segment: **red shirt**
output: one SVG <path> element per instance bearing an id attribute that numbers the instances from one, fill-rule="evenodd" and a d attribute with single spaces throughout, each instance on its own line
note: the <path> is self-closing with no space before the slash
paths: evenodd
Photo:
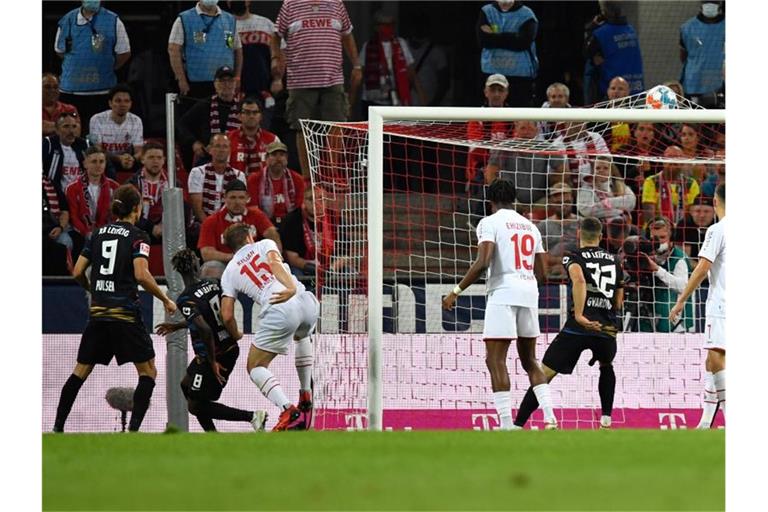
<path id="1" fill-rule="evenodd" d="M 277 139 L 276 135 L 264 129 L 259 130 L 257 139 L 252 141 L 245 136 L 241 129 L 227 131 L 227 135 L 230 140 L 231 147 L 230 160 L 230 166 L 244 173 L 249 176 L 256 171 L 260 170 L 266 159 L 266 147 Z"/>
<path id="2" fill-rule="evenodd" d="M 66 195 L 70 213 L 70 221 L 75 230 L 85 237 L 95 228 L 105 225 L 111 221 L 111 205 L 113 193 L 120 185 L 114 180 L 102 176 L 97 204 L 96 212 L 91 212 L 85 193 L 88 186 L 84 179 L 79 179 L 68 186 L 66 190 Z"/>
<path id="3" fill-rule="evenodd" d="M 231 218 L 225 207 L 206 219 L 201 226 L 198 244 L 198 248 L 209 247 L 213 247 L 220 252 L 229 253 L 234 252 L 225 244 L 223 236 L 224 232 L 228 227 L 236 222 L 240 222 L 251 226 L 256 229 L 259 239 L 264 238 L 264 233 L 273 226 L 267 216 L 257 208 L 253 207 L 249 207 L 245 215 L 237 221 Z"/>
<path id="4" fill-rule="evenodd" d="M 291 211 L 302 206 L 305 187 L 305 183 L 302 175 L 295 171 L 288 169 L 289 177 L 293 182 L 294 196 L 291 201 L 289 191 L 285 190 L 283 178 L 274 179 L 270 177 L 272 193 L 272 206 L 273 210 L 270 219 L 282 219 Z M 262 201 L 261 193 L 263 172 L 257 172 L 250 175 L 247 180 L 247 188 L 250 199 L 249 206 L 257 206 L 265 211 Z M 269 176 L 268 170 L 266 175 Z"/>
<path id="5" fill-rule="evenodd" d="M 74 113 L 79 119 L 79 115 L 76 106 L 58 101 L 57 100 L 53 114 L 49 114 L 45 107 L 43 107 L 42 112 L 42 121 L 48 121 L 55 122 L 61 113 L 65 112 Z"/>

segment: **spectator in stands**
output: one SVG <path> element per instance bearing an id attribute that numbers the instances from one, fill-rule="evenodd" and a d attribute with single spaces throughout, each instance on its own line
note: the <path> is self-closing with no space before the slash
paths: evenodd
<path id="1" fill-rule="evenodd" d="M 81 7 L 71 10 L 59 20 L 54 44 L 57 55 L 63 59 L 60 89 L 62 101 L 74 105 L 82 118 L 82 129 L 87 130 L 91 116 L 102 109 L 108 98 L 107 93 L 117 82 L 115 71 L 123 66 L 130 58 L 130 43 L 124 26 L 117 14 L 101 6 L 99 0 L 83 0 Z"/>
<path id="2" fill-rule="evenodd" d="M 181 12 L 173 24 L 168 42 L 168 51 L 171 65 L 181 94 L 195 98 L 206 98 L 214 93 L 214 80 L 218 69 L 225 67 L 232 69 L 235 80 L 239 81 L 241 74 L 243 58 L 241 39 L 237 37 L 236 20 L 230 13 L 222 11 L 218 6 L 218 0 L 200 0 L 195 7 Z"/>
<path id="3" fill-rule="evenodd" d="M 265 163 L 267 152 L 267 146 L 274 142 L 279 140 L 274 134 L 261 127 L 262 113 L 261 102 L 254 96 L 249 96 L 244 99 L 239 107 L 241 128 L 230 130 L 227 134 L 231 144 L 230 166 L 244 173 L 247 179 L 251 174 L 260 172 Z"/>
<path id="4" fill-rule="evenodd" d="M 395 17 L 380 10 L 374 14 L 375 27 L 373 37 L 362 45 L 358 63 L 363 69 L 362 96 L 362 115 L 367 118 L 368 106 L 412 106 L 411 88 L 416 89 L 420 104 L 424 103 L 424 94 L 415 74 L 414 60 L 407 42 L 402 38 L 395 35 Z M 351 97 L 350 101 L 353 105 L 357 98 Z"/>
<path id="5" fill-rule="evenodd" d="M 430 39 L 431 19 L 429 12 L 425 10 L 417 23 L 412 28 L 412 37 L 408 41 L 414 60 L 414 72 L 424 94 L 423 103 L 421 103 L 417 90 L 412 86 L 411 95 L 414 105 L 435 106 L 443 105 L 446 96 L 450 88 L 450 71 L 448 57 L 443 46 Z"/>
<path id="6" fill-rule="evenodd" d="M 538 131 L 538 124 L 532 121 L 515 121 L 514 126 L 514 133 L 513 140 L 520 140 L 524 146 L 527 141 L 535 142 L 538 149 L 544 148 L 552 153 L 548 156 L 525 151 L 491 150 L 485 174 L 485 181 L 488 185 L 496 178 L 509 179 L 515 183 L 517 198 L 516 210 L 522 215 L 530 215 L 534 218 L 540 218 L 544 213 L 545 201 L 548 188 L 563 180 L 564 158 L 562 145 L 544 141 Z"/>
<path id="7" fill-rule="evenodd" d="M 43 73 L 42 78 L 42 130 L 43 136 L 54 135 L 56 132 L 56 121 L 61 113 L 66 112 L 71 113 L 75 119 L 79 120 L 79 115 L 75 106 L 70 104 L 59 101 L 60 96 L 59 83 L 58 77 L 52 73 Z"/>
<path id="8" fill-rule="evenodd" d="M 681 75 L 681 81 L 687 97 L 694 99 L 698 104 L 701 96 L 713 94 L 724 86 L 725 32 L 725 14 L 720 1 L 705 1 L 701 3 L 699 14 L 680 25 L 680 59 L 683 64 L 683 69 Z"/>
<path id="9" fill-rule="evenodd" d="M 662 171 L 645 179 L 642 191 L 642 200 L 643 206 L 641 224 L 659 216 L 665 217 L 672 223 L 676 223 L 683 219 L 688 212 L 688 209 L 700 192 L 699 184 L 696 180 L 685 174 L 683 165 L 672 161 L 665 161 Z M 684 154 L 681 148 L 674 146 L 669 146 L 664 152 L 664 158 L 669 159 L 683 158 Z"/>
<path id="10" fill-rule="evenodd" d="M 606 143 L 610 149 L 614 153 L 621 147 L 630 142 L 630 125 L 625 122 L 612 122 L 609 129 L 602 134 Z M 613 108 L 627 108 L 622 100 L 629 96 L 629 84 L 622 76 L 617 76 L 610 80 L 607 92 L 607 97 Z"/>
<path id="11" fill-rule="evenodd" d="M 726 172 L 725 163 L 718 163 L 713 165 L 714 171 L 709 174 L 701 186 L 701 194 L 710 197 L 714 197 L 714 193 L 716 189 L 721 183 L 725 183 Z M 725 162 L 725 151 L 721 149 L 715 152 L 714 158 L 721 161 Z"/>
<path id="12" fill-rule="evenodd" d="M 636 197 L 632 190 L 625 185 L 613 163 L 610 155 L 594 157 L 594 175 L 583 177 L 578 193 L 577 206 L 579 214 L 585 216 L 595 217 L 604 221 L 615 218 L 622 217 L 628 220 L 636 205 Z"/>
<path id="13" fill-rule="evenodd" d="M 505 75 L 509 83 L 509 105 L 515 107 L 530 107 L 534 106 L 535 84 L 539 66 L 535 42 L 538 28 L 538 21 L 533 11 L 522 3 L 508 0 L 499 0 L 482 6 L 476 25 L 476 32 L 481 50 L 481 70 L 485 77 L 495 74 Z"/>
<path id="14" fill-rule="evenodd" d="M 330 121 L 345 121 L 349 115 L 349 103 L 344 91 L 344 79 L 342 67 L 342 46 L 353 67 L 350 78 L 350 97 L 355 97 L 362 77 L 362 66 L 358 63 L 359 57 L 351 23 L 346 8 L 341 0 L 296 0 L 283 3 L 279 12 L 271 47 L 273 58 L 273 94 L 282 88 L 283 73 L 287 73 L 287 88 L 289 93 L 286 114 L 291 129 L 296 130 L 296 142 L 302 174 L 309 177 L 309 165 L 302 133 L 299 124 L 299 119 L 312 119 Z M 280 47 L 282 40 L 286 41 L 285 54 Z"/>
<path id="15" fill-rule="evenodd" d="M 685 158 L 692 159 L 710 159 L 714 156 L 714 152 L 706 146 L 703 142 L 699 125 L 683 123 L 680 132 L 680 147 L 682 148 Z M 706 177 L 707 171 L 707 166 L 703 163 L 698 164 L 685 164 L 686 172 L 694 178 L 697 182 L 702 183 Z"/>
<path id="16" fill-rule="evenodd" d="M 567 273 L 562 263 L 564 253 L 577 250 L 579 246 L 577 237 L 578 225 L 578 219 L 573 210 L 574 205 L 572 188 L 567 183 L 555 183 L 549 190 L 546 203 L 547 218 L 536 224 L 541 234 L 544 247 L 547 252 L 546 256 L 547 264 L 547 276 L 551 279 L 567 279 Z"/>
<path id="17" fill-rule="evenodd" d="M 88 145 L 86 140 L 77 136 L 79 125 L 77 118 L 71 112 L 63 112 L 55 122 L 56 134 L 43 138 L 42 144 L 43 164 L 42 173 L 53 185 L 59 197 L 64 198 L 61 205 L 62 210 L 68 210 L 65 198 L 65 191 L 69 185 L 80 178 L 83 173 L 83 165 L 84 155 Z"/>
<path id="18" fill-rule="evenodd" d="M 225 133 L 240 127 L 239 109 L 236 99 L 236 83 L 234 71 L 231 67 L 224 66 L 216 70 L 214 84 L 216 94 L 205 100 L 196 102 L 181 118 L 178 127 L 178 132 L 181 144 L 185 149 L 191 147 L 193 165 L 200 165 L 210 158 L 206 151 L 207 141 L 210 141 L 212 135 L 218 133 Z"/>
<path id="19" fill-rule="evenodd" d="M 622 99 L 630 95 L 630 84 L 623 76 L 616 76 L 610 80 L 607 90 L 607 99 L 613 101 Z"/>
<path id="20" fill-rule="evenodd" d="M 165 160 L 164 149 L 162 145 L 150 141 L 145 147 L 141 156 L 142 168 L 128 181 L 137 188 L 141 195 L 142 201 L 142 210 L 140 218 L 135 225 L 146 232 L 150 237 L 150 244 L 157 244 L 161 242 L 162 236 L 162 215 L 163 211 L 162 200 L 162 193 L 168 184 L 168 179 L 164 170 Z"/>
<path id="21" fill-rule="evenodd" d="M 271 93 L 272 78 L 270 42 L 275 29 L 274 24 L 270 19 L 250 12 L 250 0 L 244 1 L 228 1 L 228 10 L 236 17 L 236 29 L 242 46 L 243 64 L 240 88 L 243 96 L 259 97 L 264 105 L 261 123 L 263 128 L 269 130 L 275 104 L 275 100 Z"/>
<path id="22" fill-rule="evenodd" d="M 303 177 L 295 171 L 288 169 L 287 164 L 287 146 L 278 140 L 268 145 L 266 149 L 267 155 L 266 166 L 248 176 L 247 185 L 251 206 L 257 206 L 265 213 L 272 223 L 279 228 L 285 216 L 296 209 L 300 209 L 303 203 L 305 185 Z"/>
<path id="23" fill-rule="evenodd" d="M 689 213 L 684 220 L 678 223 L 676 227 L 675 238 L 677 242 L 682 244 L 683 250 L 690 259 L 694 267 L 698 260 L 698 254 L 706 234 L 707 228 L 714 223 L 715 217 L 713 198 L 702 194 L 697 197 L 694 203 L 690 208 Z"/>
<path id="24" fill-rule="evenodd" d="M 672 240 L 672 225 L 667 217 L 657 217 L 650 224 L 649 229 L 650 239 L 654 242 L 655 253 L 642 255 L 646 262 L 648 271 L 653 274 L 653 290 L 654 318 L 640 318 L 640 331 L 645 332 L 687 332 L 693 330 L 693 305 L 691 300 L 687 303 L 681 319 L 674 325 L 669 321 L 669 312 L 674 305 L 679 294 L 685 289 L 691 269 L 690 262 L 681 248 L 675 245 Z"/>
<path id="25" fill-rule="evenodd" d="M 101 145 L 112 165 L 116 169 L 123 171 L 132 171 L 141 153 L 144 141 L 143 134 L 143 124 L 141 118 L 130 112 L 132 104 L 132 90 L 127 84 L 119 84 L 110 89 L 108 96 L 109 109 L 94 115 L 90 120 L 89 138 L 92 143 Z"/>
<path id="26" fill-rule="evenodd" d="M 643 182 L 647 176 L 653 172 L 653 165 L 648 159 L 642 159 L 622 158 L 623 155 L 629 156 L 650 157 L 660 156 L 659 144 L 656 137 L 656 126 L 652 123 L 641 122 L 630 125 L 631 138 L 629 142 L 615 151 L 614 163 L 620 169 L 619 175 L 624 177 L 626 183 L 632 190 L 636 196 L 641 195 Z"/>
<path id="27" fill-rule="evenodd" d="M 230 166 L 229 161 L 231 144 L 226 134 L 217 133 L 211 136 L 208 150 L 212 158 L 210 163 L 195 167 L 191 171 L 188 178 L 188 190 L 191 204 L 195 217 L 202 223 L 210 216 L 220 210 L 223 204 L 223 196 L 227 185 L 237 179 L 245 184 L 245 177 L 243 173 Z"/>
<path id="28" fill-rule="evenodd" d="M 73 239 L 70 235 L 69 212 L 61 209 L 61 205 L 65 203 L 64 197 L 59 195 L 47 177 L 42 176 L 43 200 L 42 222 L 43 230 L 42 237 L 43 245 L 43 275 L 67 275 L 71 272 L 72 264 Z"/>
<path id="29" fill-rule="evenodd" d="M 600 0 L 600 7 L 601 13 L 594 21 L 595 26 L 585 43 L 585 55 L 589 63 L 595 67 L 598 79 L 597 88 L 598 98 L 606 98 L 611 80 L 616 77 L 624 77 L 628 83 L 630 95 L 644 91 L 643 65 L 637 33 L 632 25 L 628 23 L 626 17 L 622 13 L 621 2 L 609 0 Z"/>
<path id="30" fill-rule="evenodd" d="M 272 239 L 281 248 L 280 236 L 265 214 L 257 208 L 246 206 L 249 200 L 245 184 L 238 180 L 232 180 L 225 186 L 224 199 L 224 207 L 207 217 L 201 227 L 198 245 L 204 263 L 201 270 L 210 277 L 220 277 L 224 270 L 228 261 L 232 259 L 232 252 L 223 239 L 223 235 L 226 228 L 235 223 L 242 223 L 251 226 L 254 237 Z"/>
<path id="31" fill-rule="evenodd" d="M 105 225 L 111 221 L 111 205 L 113 193 L 120 186 L 117 182 L 105 176 L 106 163 L 107 159 L 103 150 L 98 146 L 91 146 L 85 152 L 85 157 L 84 161 L 85 173 L 81 178 L 70 184 L 66 190 L 66 196 L 70 214 L 70 221 L 73 227 L 80 236 L 87 240 L 90 238 L 93 229 Z"/>
<path id="32" fill-rule="evenodd" d="M 543 108 L 571 108 L 570 102 L 570 91 L 566 84 L 555 82 L 548 86 L 546 92 L 547 100 L 540 106 Z M 557 137 L 557 133 L 556 129 L 557 123 L 554 121 L 543 121 L 539 123 L 539 130 L 543 137 L 548 140 Z"/>
<path id="33" fill-rule="evenodd" d="M 292 273 L 298 276 L 314 276 L 323 273 L 323 267 L 327 265 L 328 258 L 333 250 L 333 229 L 328 215 L 316 216 L 316 210 L 311 187 L 304 190 L 302 208 L 293 210 L 286 216 L 280 229 L 280 234 L 283 244 L 286 262 L 290 265 Z"/>
<path id="34" fill-rule="evenodd" d="M 597 154 L 608 154 L 609 150 L 605 141 L 601 135 L 588 129 L 588 125 L 583 122 L 566 122 L 558 125 L 559 134 L 553 143 L 558 147 L 563 147 L 567 152 L 568 157 L 564 180 L 572 186 L 580 181 L 581 176 L 592 176 L 592 161 Z"/>

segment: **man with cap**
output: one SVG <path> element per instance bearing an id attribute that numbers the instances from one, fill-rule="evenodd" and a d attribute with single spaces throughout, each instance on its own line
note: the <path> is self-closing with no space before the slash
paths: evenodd
<path id="1" fill-rule="evenodd" d="M 287 167 L 287 146 L 278 140 L 266 147 L 267 155 L 266 165 L 261 170 L 253 173 L 248 177 L 247 186 L 250 197 L 250 205 L 259 207 L 278 228 L 287 214 L 302 206 L 305 183 L 301 174 Z"/>
<path id="2" fill-rule="evenodd" d="M 231 143 L 230 166 L 244 173 L 247 177 L 254 173 L 258 173 L 265 163 L 266 155 L 266 147 L 279 139 L 275 134 L 261 127 L 261 122 L 263 117 L 262 102 L 255 96 L 248 96 L 240 103 L 239 112 L 241 128 L 230 130 L 227 134 Z"/>
<path id="3" fill-rule="evenodd" d="M 199 165 L 210 159 L 206 152 L 207 141 L 209 141 L 212 134 L 223 133 L 239 128 L 241 123 L 236 95 L 237 82 L 234 70 L 227 66 L 222 66 L 216 71 L 214 80 L 215 94 L 208 99 L 196 102 L 181 118 L 178 124 L 179 140 L 185 152 L 185 157 L 189 156 L 190 148 L 193 156 L 187 164 Z"/>
<path id="4" fill-rule="evenodd" d="M 255 240 L 260 240 L 266 238 L 273 240 L 282 252 L 282 246 L 279 234 L 267 216 L 258 207 L 248 207 L 249 198 L 245 183 L 239 180 L 233 180 L 224 187 L 224 207 L 209 217 L 202 223 L 198 243 L 198 247 L 204 263 L 200 271 L 211 271 L 208 276 L 220 278 L 227 264 L 232 258 L 232 251 L 225 242 L 224 233 L 229 226 L 236 223 L 240 223 L 250 226 L 251 233 Z"/>
<path id="5" fill-rule="evenodd" d="M 236 20 L 230 13 L 221 10 L 218 6 L 218 0 L 200 0 L 195 7 L 181 12 L 173 24 L 168 43 L 168 51 L 171 64 L 181 95 L 197 98 L 205 98 L 213 92 L 212 83 L 218 74 L 217 70 L 226 67 L 234 70 L 233 76 L 238 82 L 241 74 L 243 57 L 241 39 L 237 37 Z"/>
<path id="6" fill-rule="evenodd" d="M 564 254 L 577 250 L 579 246 L 577 235 L 579 221 L 574 211 L 574 205 L 573 190 L 567 183 L 559 182 L 550 186 L 546 199 L 546 208 L 547 218 L 539 222 L 537 226 L 541 234 L 544 247 L 547 252 L 546 257 L 547 261 L 548 277 L 553 278 L 566 278 L 567 274 L 562 262 Z"/>

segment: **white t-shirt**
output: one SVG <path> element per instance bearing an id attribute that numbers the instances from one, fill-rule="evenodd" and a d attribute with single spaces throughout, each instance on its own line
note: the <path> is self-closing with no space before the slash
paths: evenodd
<path id="1" fill-rule="evenodd" d="M 188 191 L 190 194 L 203 192 L 204 177 L 206 164 L 192 168 L 189 174 L 188 181 Z M 223 205 L 222 195 L 224 174 L 218 174 L 215 176 L 216 182 L 216 191 L 219 192 L 219 198 L 215 202 L 215 210 L 220 209 Z M 244 173 L 236 169 L 234 169 L 237 178 L 244 183 L 247 183 Z"/>
<path id="2" fill-rule="evenodd" d="M 512 209 L 502 209 L 481 220 L 477 227 L 478 244 L 489 241 L 496 245 L 487 276 L 488 304 L 514 305 L 534 308 L 538 306 L 538 287 L 534 272 L 534 264 L 535 254 L 546 252 L 543 247 L 541 234 L 533 223 Z"/>
<path id="3" fill-rule="evenodd" d="M 62 144 L 63 161 L 61 179 L 62 190 L 66 190 L 69 185 L 77 180 L 81 175 L 81 169 L 74 150 L 69 146 Z"/>
<path id="4" fill-rule="evenodd" d="M 382 45 L 390 79 L 384 91 L 380 88 L 368 90 L 364 79 L 363 81 L 362 100 L 372 102 L 390 104 L 389 91 L 395 89 L 392 56 L 392 43 L 389 41 L 383 41 Z M 404 39 L 397 37 L 398 41 L 402 50 L 406 66 L 410 66 L 415 62 L 407 43 Z M 366 53 L 368 42 L 365 42 L 359 54 L 358 64 L 365 67 Z"/>
<path id="5" fill-rule="evenodd" d="M 126 153 L 133 154 L 133 149 L 137 146 L 143 146 L 143 124 L 141 118 L 129 112 L 127 113 L 126 118 L 120 125 L 114 122 L 111 116 L 111 111 L 107 110 L 93 115 L 90 121 L 90 138 L 93 143 L 98 143 L 102 145 L 103 149 L 112 154 L 122 154 Z"/>
<path id="6" fill-rule="evenodd" d="M 236 298 L 238 292 L 244 293 L 263 309 L 269 304 L 269 300 L 273 294 L 286 289 L 277 279 L 271 271 L 268 261 L 268 252 L 273 251 L 280 252 L 275 242 L 270 239 L 265 239 L 258 242 L 246 245 L 236 252 L 226 267 L 221 280 L 222 292 L 224 296 Z M 304 291 L 304 287 L 290 272 L 285 262 L 284 267 L 296 285 L 298 292 Z"/>
<path id="7" fill-rule="evenodd" d="M 704 258 L 711 262 L 711 266 L 708 274 L 710 286 L 706 306 L 706 317 L 725 317 L 725 286 L 726 274 L 725 263 L 726 249 L 725 234 L 726 226 L 725 217 L 723 219 L 709 227 L 706 232 L 705 239 L 698 254 L 699 258 Z"/>

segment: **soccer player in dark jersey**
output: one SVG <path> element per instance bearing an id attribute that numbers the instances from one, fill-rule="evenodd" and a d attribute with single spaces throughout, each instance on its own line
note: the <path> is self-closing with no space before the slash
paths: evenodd
<path id="1" fill-rule="evenodd" d="M 79 391 L 96 364 L 108 365 L 114 356 L 119 366 L 129 361 L 135 365 L 139 378 L 133 397 L 133 409 L 129 425 L 129 431 L 138 431 L 149 405 L 157 372 L 154 362 L 155 354 L 150 337 L 142 321 L 137 284 L 162 301 L 168 314 L 176 312 L 176 305 L 158 286 L 148 269 L 149 247 L 148 234 L 134 226 L 142 211 L 141 195 L 133 185 L 124 185 L 115 190 L 111 207 L 112 216 L 119 220 L 94 229 L 75 265 L 73 273 L 74 279 L 91 294 L 90 317 L 81 339 L 74 371 L 62 388 L 53 431 L 63 433 L 65 423 Z"/>
<path id="2" fill-rule="evenodd" d="M 598 360 L 600 367 L 598 387 L 602 412 L 600 423 L 601 428 L 610 428 L 616 379 L 612 364 L 617 349 L 616 340 L 619 320 L 616 313 L 623 306 L 623 271 L 616 256 L 598 247 L 601 238 L 602 228 L 600 221 L 592 217 L 585 217 L 580 221 L 579 234 L 579 249 L 564 256 L 563 263 L 572 284 L 573 305 L 564 326 L 545 352 L 542 362 L 542 368 L 549 383 L 558 373 L 571 374 L 583 351 L 590 349 L 593 355 L 589 365 Z M 514 424 L 521 429 L 539 405 L 533 390 L 529 388 L 524 396 Z"/>
<path id="3" fill-rule="evenodd" d="M 165 335 L 185 327 L 189 328 L 195 357 L 187 368 L 187 373 L 181 382 L 182 391 L 187 399 L 189 412 L 197 417 L 200 424 L 205 431 L 216 431 L 213 419 L 248 422 L 258 431 L 263 430 L 267 417 L 266 410 L 248 411 L 226 406 L 217 402 L 237 361 L 239 349 L 236 339 L 226 330 L 220 316 L 221 289 L 218 279 L 200 279 L 200 261 L 191 249 L 183 249 L 172 256 L 172 267 L 182 276 L 185 286 L 176 303 L 186 320 L 181 323 L 162 323 L 155 327 L 157 334 Z"/>

